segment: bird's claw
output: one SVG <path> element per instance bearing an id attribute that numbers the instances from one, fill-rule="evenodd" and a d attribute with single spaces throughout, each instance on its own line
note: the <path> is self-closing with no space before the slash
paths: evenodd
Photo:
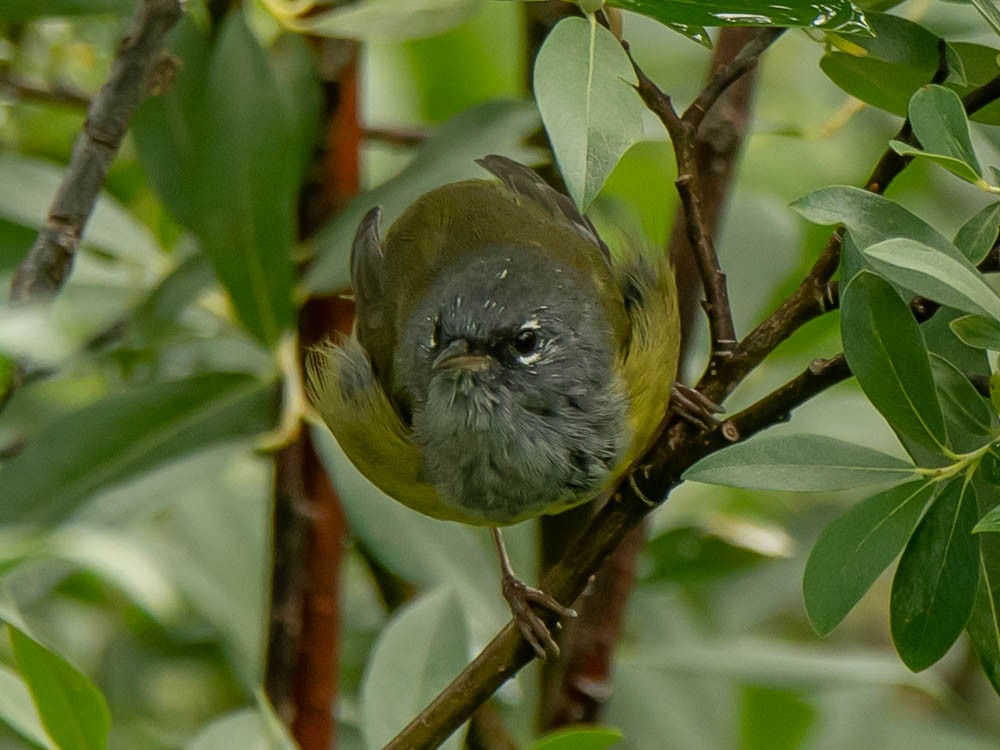
<path id="1" fill-rule="evenodd" d="M 554 659 L 559 656 L 560 651 L 547 625 L 534 610 L 534 606 L 547 610 L 561 617 L 577 617 L 576 611 L 561 604 L 546 592 L 528 585 L 516 577 L 504 575 L 502 579 L 502 592 L 510 608 L 515 621 L 522 635 L 534 650 L 538 658 L 544 661 L 550 654 Z"/>
<path id="2" fill-rule="evenodd" d="M 712 429 L 719 423 L 713 415 L 724 412 L 723 407 L 709 399 L 697 390 L 681 383 L 674 383 L 672 387 L 671 400 L 671 407 L 676 414 L 699 429 Z"/>

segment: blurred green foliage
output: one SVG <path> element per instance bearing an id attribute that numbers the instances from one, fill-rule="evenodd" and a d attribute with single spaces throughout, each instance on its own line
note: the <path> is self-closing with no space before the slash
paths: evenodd
<path id="1" fill-rule="evenodd" d="M 0 584 L 21 615 L 1 615 L 11 637 L 0 644 L 0 748 L 54 747 L 68 710 L 36 711 L 53 670 L 68 670 L 85 696 L 108 704 L 110 748 L 288 747 L 260 691 L 267 613 L 272 467 L 256 436 L 276 423 L 276 343 L 292 323 L 298 298 L 289 252 L 318 255 L 312 274 L 296 281 L 312 291 L 343 288 L 352 216 L 377 200 L 396 212 L 436 184 L 478 175 L 471 158 L 497 151 L 537 164 L 545 153 L 526 139 L 540 123 L 527 91 L 530 67 L 519 2 L 453 2 L 459 25 L 420 39 L 373 38 L 362 48 L 362 110 L 366 126 L 432 133 L 419 148 L 369 138 L 363 151 L 365 194 L 305 247 L 290 251 L 295 201 L 318 123 L 318 82 L 300 37 L 280 31 L 263 7 L 250 3 L 210 36 L 206 9 L 195 1 L 175 38 L 191 76 L 145 106 L 112 168 L 69 284 L 52 306 L 0 310 L 0 384 L 23 362 L 27 377 L 0 417 Z M 811 631 L 800 588 L 809 552 L 827 522 L 854 506 L 841 523 L 865 538 L 864 513 L 882 517 L 895 498 L 854 491 L 805 494 L 683 484 L 654 515 L 618 654 L 605 723 L 622 731 L 621 748 L 865 750 L 879 748 L 986 750 L 1000 742 L 995 696 L 968 640 L 961 637 L 933 667 L 914 675 L 892 653 L 886 549 L 861 558 L 862 573 L 808 609 L 825 642 Z M 860 185 L 895 133 L 913 92 L 932 75 L 938 59 L 926 46 L 945 35 L 963 68 L 944 84 L 961 95 L 996 74 L 996 36 L 971 3 L 907 2 L 869 19 L 881 38 L 792 30 L 763 58 L 753 123 L 717 246 L 732 284 L 737 328 L 744 334 L 792 288 L 830 235 L 788 208 L 791 201 L 832 185 Z M 321 455 L 341 491 L 354 539 L 344 570 L 339 747 L 355 750 L 383 740 L 506 622 L 486 533 L 417 516 L 374 490 L 354 471 L 325 431 L 315 431 Z M 106 76 L 134 2 L 39 0 L 0 10 L 0 68 L 32 87 L 94 94 Z M 49 207 L 85 115 L 79 104 L 39 101 L 26 88 L 0 86 L 0 286 L 4 291 Z M 646 114 L 643 137 L 613 169 L 590 211 L 601 230 L 659 246 L 669 235 L 676 207 L 672 153 L 656 121 Z M 916 241 L 981 253 L 983 228 L 958 231 L 993 199 L 921 156 L 887 194 L 922 222 Z M 703 82 L 711 52 L 651 19 L 626 12 L 625 33 L 645 71 L 680 104 L 690 101 Z M 775 436 L 809 431 L 902 457 L 893 432 L 856 384 L 848 382 L 806 405 Z M 731 410 L 747 404 L 841 345 L 837 317 L 829 315 L 796 334 L 732 396 Z M 537 672 L 530 667 L 494 701 L 511 736 L 524 748 L 606 747 L 614 732 L 539 740 L 534 727 Z M 1000 143 L 991 106 L 972 121 L 969 144 L 983 165 L 1000 164 Z M 260 220 L 274 236 L 233 254 L 228 225 L 211 223 L 230 210 L 237 225 Z M 380 567 L 416 586 L 416 601 L 390 612 L 379 588 Z M 517 570 L 533 570 L 535 528 L 529 521 L 506 535 Z M 976 479 L 975 514 L 967 496 L 949 492 L 966 526 L 987 513 L 988 461 Z M 982 589 L 961 592 L 978 649 L 989 648 Z M 932 323 L 922 331 L 930 351 L 984 365 Z M 896 430 L 933 448 L 937 420 L 953 420 L 943 403 L 927 435 L 886 413 Z M 909 587 L 891 596 L 893 612 L 920 595 L 920 560 L 910 559 Z M 98 747 L 106 727 L 95 720 L 62 747 Z M 881 532 L 901 550 L 918 518 L 907 515 Z M 887 236 L 885 215 L 858 244 L 857 257 Z M 687 380 L 702 368 L 706 336 L 697 334 Z M 992 535 L 980 534 L 983 559 L 1000 565 Z M 919 667 L 941 655 L 939 643 L 906 660 Z M 951 376 L 924 354 L 930 386 Z"/>

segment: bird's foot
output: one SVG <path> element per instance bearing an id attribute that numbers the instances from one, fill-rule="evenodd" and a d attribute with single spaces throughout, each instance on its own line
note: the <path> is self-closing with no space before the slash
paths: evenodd
<path id="1" fill-rule="evenodd" d="M 510 608 L 516 623 L 522 635 L 531 646 L 539 658 L 544 661 L 550 654 L 554 659 L 559 656 L 559 648 L 552 636 L 548 626 L 536 612 L 534 606 L 551 612 L 561 617 L 577 617 L 576 611 L 561 604 L 548 594 L 540 589 L 529 586 L 515 576 L 506 574 L 502 576 L 502 592 Z"/>
<path id="2" fill-rule="evenodd" d="M 724 412 L 723 407 L 709 399 L 697 390 L 683 384 L 675 382 L 672 387 L 671 402 L 671 407 L 676 414 L 697 428 L 706 430 L 715 427 L 718 422 L 713 415 Z"/>

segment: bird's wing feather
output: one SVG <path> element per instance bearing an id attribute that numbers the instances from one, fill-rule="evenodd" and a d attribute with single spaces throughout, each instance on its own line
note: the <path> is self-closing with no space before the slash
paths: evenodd
<path id="1" fill-rule="evenodd" d="M 380 237 L 380 226 L 382 211 L 381 206 L 376 206 L 367 212 L 359 224 L 352 244 L 350 261 L 352 283 L 357 300 L 362 305 L 381 296 L 383 285 L 383 264 L 384 254 Z"/>
<path id="2" fill-rule="evenodd" d="M 551 187 L 533 170 L 506 157 L 498 155 L 489 155 L 475 162 L 498 178 L 515 194 L 532 201 L 547 211 L 554 220 L 569 224 L 580 236 L 600 249 L 606 263 L 610 266 L 611 258 L 609 249 L 599 236 L 590 219 L 580 212 L 571 199 Z"/>
<path id="3" fill-rule="evenodd" d="M 621 261 L 615 268 L 625 302 L 625 307 L 629 322 L 629 336 L 621 352 L 622 362 L 621 371 L 631 398 L 629 421 L 633 434 L 632 444 L 623 462 L 622 470 L 645 451 L 667 413 L 673 383 L 676 377 L 680 336 L 680 323 L 674 274 L 666 257 L 647 258 L 635 251 Z"/>
<path id="4" fill-rule="evenodd" d="M 340 340 L 336 346 L 328 345 L 312 349 L 307 360 L 311 402 L 329 428 L 352 463 L 382 491 L 414 510 L 433 517 L 482 524 L 481 520 L 462 518 L 459 510 L 444 505 L 432 486 L 424 479 L 420 452 L 385 392 L 374 376 L 368 356 L 355 337 Z"/>

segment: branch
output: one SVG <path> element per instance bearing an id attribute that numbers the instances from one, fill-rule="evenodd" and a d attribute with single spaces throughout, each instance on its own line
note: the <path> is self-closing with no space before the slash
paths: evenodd
<path id="1" fill-rule="evenodd" d="M 581 595 L 602 560 L 616 548 L 623 537 L 655 507 L 647 498 L 665 499 L 671 489 L 679 483 L 683 472 L 701 458 L 730 443 L 728 435 L 734 430 L 744 438 L 774 424 L 785 421 L 792 410 L 850 374 L 843 356 L 819 360 L 793 380 L 712 430 L 690 439 L 686 438 L 657 465 L 655 471 L 641 469 L 619 485 L 611 499 L 595 516 L 581 537 L 584 541 L 571 549 L 543 580 L 542 588 L 563 603 L 571 602 Z M 384 750 L 421 750 L 438 746 L 469 717 L 474 709 L 533 658 L 533 651 L 520 637 L 516 625 L 508 623 L 503 629 L 442 693 L 386 746 Z M 684 423 L 675 423 L 671 433 L 685 430 Z"/>
<path id="2" fill-rule="evenodd" d="M 730 85 L 756 67 L 763 52 L 787 30 L 782 27 L 766 27 L 758 32 L 743 48 L 735 58 L 719 70 L 684 113 L 682 119 L 697 129 L 708 112 Z"/>
<path id="3" fill-rule="evenodd" d="M 0 89 L 10 90 L 14 95 L 23 100 L 49 104 L 61 104 L 76 107 L 89 107 L 92 98 L 85 92 L 72 86 L 61 84 L 50 87 L 39 86 L 21 78 L 5 67 L 0 67 Z"/>
<path id="4" fill-rule="evenodd" d="M 710 399 L 719 403 L 781 343 L 806 323 L 837 306 L 836 294 L 829 283 L 839 266 L 843 230 L 838 228 L 831 236 L 826 246 L 794 292 L 780 304 L 778 308 L 743 339 L 730 357 L 711 361 L 696 388 Z M 912 157 L 903 157 L 888 147 L 865 182 L 865 189 L 877 194 L 883 194 L 890 184 L 910 163 Z M 995 79 L 966 96 L 982 106 L 989 102 L 983 100 L 989 95 L 1000 99 L 1000 83 Z M 942 83 L 948 76 L 946 48 L 942 41 L 939 45 L 939 66 L 929 83 Z M 912 143 L 912 130 L 907 117 L 894 139 Z"/>
<path id="5" fill-rule="evenodd" d="M 597 721 L 604 704 L 613 689 L 613 657 L 624 621 L 624 613 L 634 581 L 636 558 L 645 545 L 645 523 L 637 525 L 602 564 L 580 606 L 578 618 L 564 623 L 560 641 L 563 657 L 543 666 L 542 726 L 547 729 Z M 750 119 L 757 78 L 751 70 L 732 85 L 715 102 L 699 127 L 695 138 L 695 154 L 702 193 L 702 216 L 713 235 L 726 205 Z M 678 299 L 682 324 L 682 343 L 691 339 L 691 326 L 700 308 L 701 290 L 683 207 L 678 205 L 667 249 L 677 277 Z M 725 27 L 718 34 L 705 82 L 712 83 L 720 70 L 726 69 L 758 34 L 758 30 L 741 27 Z M 543 532 L 558 523 L 556 532 L 566 538 L 564 519 L 568 514 L 543 517 Z M 583 529 L 579 527 L 558 546 L 559 554 L 543 570 L 554 564 Z"/>
<path id="6" fill-rule="evenodd" d="M 739 439 L 745 439 L 770 426 L 786 421 L 792 410 L 850 375 L 845 359 L 839 355 L 827 360 L 817 360 L 795 378 L 710 431 L 692 435 L 687 424 L 674 420 L 626 481 L 621 481 L 611 499 L 597 514 L 574 546 L 542 581 L 542 588 L 565 605 L 576 600 L 599 565 L 654 506 L 665 500 L 686 469 L 705 456 Z M 423 711 L 387 745 L 386 750 L 415 750 L 437 746 L 462 724 L 481 703 L 533 658 L 533 651 L 521 639 L 515 625 L 509 622 L 462 673 Z M 798 290 L 738 346 L 741 355 L 725 371 L 708 371 L 702 380 L 711 399 L 714 393 L 726 394 L 789 334 L 827 308 L 828 283 L 839 263 L 840 234 L 836 232 Z M 665 123 L 679 120 L 667 96 L 654 87 L 646 87 L 644 98 Z M 966 96 L 965 105 L 979 109 L 1000 97 L 1000 76 Z M 873 172 L 880 193 L 906 165 L 883 165 L 882 161 Z M 641 89 L 644 76 L 637 68 Z"/>
<path id="7" fill-rule="evenodd" d="M 729 63 L 722 66 L 683 115 L 679 117 L 670 100 L 646 74 L 629 54 L 638 81 L 637 90 L 649 109 L 657 115 L 669 133 L 674 147 L 677 165 L 676 186 L 681 199 L 689 243 L 692 249 L 705 292 L 705 309 L 709 321 L 713 360 L 727 358 L 732 353 L 737 341 L 725 275 L 720 266 L 707 219 L 701 203 L 702 198 L 696 144 L 698 129 L 711 107 L 731 84 L 756 66 L 760 56 L 785 30 L 768 28 L 757 33 Z"/>
<path id="8" fill-rule="evenodd" d="M 86 121 L 76 142 L 67 172 L 36 241 L 14 275 L 11 294 L 11 301 L 23 302 L 53 295 L 62 287 L 72 267 L 73 258 L 109 167 L 120 146 L 132 114 L 148 93 L 163 59 L 162 52 L 167 35 L 182 15 L 181 0 L 143 0 L 136 11 L 130 33 L 123 42 L 108 79 L 90 105 Z"/>
<path id="9" fill-rule="evenodd" d="M 363 129 L 363 137 L 367 140 L 382 142 L 393 146 L 408 147 L 416 147 L 422 145 L 430 136 L 430 132 L 426 130 L 413 128 L 401 128 L 368 126 Z"/>

